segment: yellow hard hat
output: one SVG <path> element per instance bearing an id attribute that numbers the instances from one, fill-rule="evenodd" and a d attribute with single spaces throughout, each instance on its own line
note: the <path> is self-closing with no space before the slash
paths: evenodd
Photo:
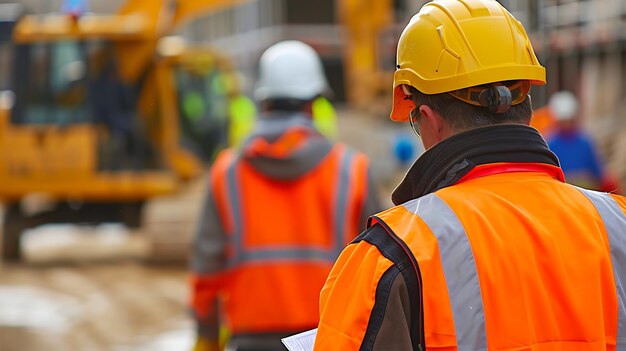
<path id="1" fill-rule="evenodd" d="M 529 39 L 523 27 L 504 7 L 494 0 L 435 0 L 423 6 L 419 13 L 414 16 L 404 30 L 399 40 L 397 52 L 397 64 L 394 76 L 394 98 L 391 119 L 395 121 L 404 122 L 408 120 L 410 112 L 415 107 L 412 101 L 406 94 L 403 85 L 410 85 L 425 94 L 436 94 L 500 82 L 521 81 L 528 81 L 532 84 L 541 85 L 545 84 L 545 68 L 538 62 Z M 461 100 L 464 94 L 452 94 Z"/>

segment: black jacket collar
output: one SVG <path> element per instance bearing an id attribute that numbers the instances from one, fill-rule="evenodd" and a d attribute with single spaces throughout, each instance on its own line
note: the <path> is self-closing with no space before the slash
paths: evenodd
<path id="1" fill-rule="evenodd" d="M 397 205 L 454 184 L 473 168 L 478 165 L 503 162 L 534 163 L 543 163 L 559 167 L 559 162 L 555 154 L 551 152 L 541 135 L 533 128 L 524 125 L 506 124 L 493 126 L 478 128 L 463 132 L 443 140 L 422 154 L 408 171 L 405 177 L 392 194 L 392 202 Z"/>

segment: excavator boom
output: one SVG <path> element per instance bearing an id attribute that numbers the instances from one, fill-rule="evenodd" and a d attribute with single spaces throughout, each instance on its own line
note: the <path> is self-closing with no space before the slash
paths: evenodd
<path id="1" fill-rule="evenodd" d="M 152 0 L 148 1 L 144 0 L 128 0 L 120 9 L 119 14 L 123 15 L 134 14 L 142 14 L 150 18 L 153 23 L 156 30 L 169 31 L 174 30 L 192 19 L 199 17 L 208 13 L 249 1 L 250 0 Z M 162 35 L 167 33 L 159 32 Z"/>

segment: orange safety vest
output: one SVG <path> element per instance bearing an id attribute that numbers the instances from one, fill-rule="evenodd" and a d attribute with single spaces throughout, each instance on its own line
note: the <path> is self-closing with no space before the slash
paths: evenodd
<path id="1" fill-rule="evenodd" d="M 275 180 L 258 173 L 251 165 L 231 152 L 223 152 L 214 165 L 211 175 L 211 186 L 224 229 L 228 236 L 227 255 L 229 269 L 222 281 L 222 296 L 224 300 L 227 325 L 233 334 L 304 330 L 316 326 L 319 319 L 318 301 L 319 293 L 335 260 L 347 243 L 351 241 L 359 230 L 362 207 L 366 198 L 368 161 L 365 156 L 352 151 L 343 145 L 334 145 L 326 157 L 313 169 L 301 177 L 291 180 Z"/>
<path id="2" fill-rule="evenodd" d="M 337 261 L 342 274 L 352 275 L 340 263 L 356 257 L 365 275 L 344 281 L 352 285 L 359 281 L 373 281 L 373 291 L 386 270 L 394 264 L 391 258 L 400 251 L 406 255 L 418 289 L 412 300 L 411 331 L 414 350 L 439 350 L 531 350 L 536 351 L 571 350 L 626 350 L 626 198 L 578 188 L 564 183 L 561 169 L 550 165 L 538 164 L 501 163 L 477 166 L 457 183 L 373 216 L 370 225 L 379 224 L 389 236 L 387 242 L 397 243 L 397 248 L 375 244 L 387 240 L 379 237 L 350 245 Z M 328 293 L 339 294 L 351 286 L 338 286 L 334 269 L 321 296 L 322 314 L 315 350 L 356 349 L 366 344 L 368 323 L 373 323 L 363 317 L 363 311 L 373 311 L 374 297 L 360 300 L 357 308 L 341 309 L 328 300 Z M 354 321 L 349 327 L 343 321 Z"/>

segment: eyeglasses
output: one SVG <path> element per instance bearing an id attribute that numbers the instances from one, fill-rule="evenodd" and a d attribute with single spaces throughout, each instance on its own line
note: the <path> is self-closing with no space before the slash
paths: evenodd
<path id="1" fill-rule="evenodd" d="M 421 137 L 418 124 L 419 118 L 421 117 L 421 113 L 418 106 L 412 110 L 411 109 L 410 114 L 409 123 L 414 132 L 417 136 L 421 138 Z"/>
<path id="2" fill-rule="evenodd" d="M 409 123 L 414 132 L 417 136 L 421 138 L 420 132 L 419 130 L 418 121 L 421 116 L 421 111 L 420 113 L 419 108 L 420 106 L 416 107 L 410 111 L 409 119 Z M 406 85 L 402 85 L 402 87 L 403 91 L 406 96 L 405 99 L 412 99 L 412 94 L 409 87 Z"/>

